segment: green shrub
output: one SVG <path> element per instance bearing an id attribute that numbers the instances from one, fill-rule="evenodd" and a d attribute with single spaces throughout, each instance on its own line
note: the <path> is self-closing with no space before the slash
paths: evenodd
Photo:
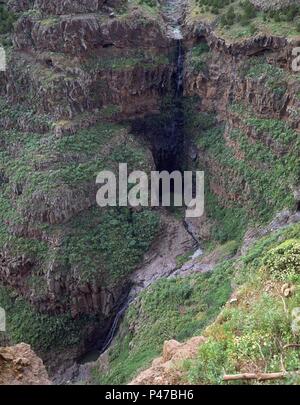
<path id="1" fill-rule="evenodd" d="M 223 341 L 209 340 L 204 344 L 200 346 L 198 355 L 197 360 L 190 369 L 188 374 L 189 380 L 192 384 L 198 384 L 201 380 L 201 384 L 220 384 L 222 381 L 222 376 L 225 370 L 229 372 L 233 367 L 229 367 L 228 352 L 227 354 L 228 346 L 228 341 Z"/>
<path id="2" fill-rule="evenodd" d="M 5 5 L 1 4 L 0 5 L 0 34 L 5 34 L 11 31 L 12 31 L 13 25 L 14 21 L 15 23 L 16 18 L 15 14 L 9 11 Z"/>
<path id="3" fill-rule="evenodd" d="M 223 374 L 234 374 L 248 372 L 280 372 L 283 368 L 289 371 L 299 371 L 300 352 L 293 347 L 284 349 L 284 346 L 293 343 L 299 343 L 299 332 L 293 328 L 293 310 L 299 307 L 300 303 L 299 282 L 300 284 L 299 270 L 300 244 L 299 239 L 291 239 L 299 236 L 299 224 L 282 229 L 259 240 L 251 246 L 246 256 L 236 260 L 233 266 L 237 269 L 232 278 L 232 282 L 242 286 L 236 290 L 237 302 L 225 307 L 214 323 L 205 330 L 204 334 L 209 339 L 199 347 L 199 353 L 197 357 L 186 364 L 183 370 L 187 375 L 188 381 L 194 384 L 226 384 L 223 380 Z M 270 282 L 270 274 L 280 282 L 292 281 L 295 288 L 293 294 L 287 298 L 282 297 L 281 284 Z M 299 376 L 293 376 L 279 382 L 286 384 L 299 383 Z M 234 384 L 253 384 L 253 382 L 238 381 Z M 269 382 L 258 382 L 254 384 L 268 384 Z"/>
<path id="4" fill-rule="evenodd" d="M 59 348 L 69 348 L 80 343 L 82 340 L 90 323 L 94 323 L 98 320 L 93 316 L 86 315 L 73 319 L 70 314 L 55 314 L 51 315 L 38 313 L 22 298 L 17 296 L 15 292 L 0 286 L 0 306 L 6 310 L 7 316 L 7 332 L 13 343 L 25 342 L 33 346 L 35 350 L 44 352 L 50 349 Z"/>
<path id="5" fill-rule="evenodd" d="M 205 326 L 215 317 L 230 295 L 231 291 L 230 279 L 233 269 L 230 261 L 218 265 L 213 273 L 195 275 L 183 278 L 163 279 L 154 284 L 140 295 L 137 301 L 131 305 L 123 323 L 123 333 L 118 338 L 109 355 L 110 359 L 109 371 L 105 373 L 94 371 L 94 378 L 96 383 L 107 384 L 124 384 L 132 378 L 143 368 L 148 366 L 153 358 L 160 354 L 164 340 L 176 339 L 181 341 L 193 336 L 199 335 Z"/>
<path id="6" fill-rule="evenodd" d="M 143 4 L 147 5 L 152 8 L 156 7 L 157 5 L 157 0 L 139 0 L 139 4 Z"/>
<path id="7" fill-rule="evenodd" d="M 300 274 L 300 240 L 288 240 L 268 252 L 264 259 L 264 263 L 267 268 L 274 277 L 280 279 L 284 281 L 293 279 L 295 276 Z"/>

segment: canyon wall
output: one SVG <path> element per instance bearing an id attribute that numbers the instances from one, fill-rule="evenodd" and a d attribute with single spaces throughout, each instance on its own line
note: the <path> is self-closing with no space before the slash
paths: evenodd
<path id="1" fill-rule="evenodd" d="M 296 38 L 292 40 L 277 36 L 260 34 L 251 38 L 230 43 L 219 37 L 209 23 L 202 22 L 192 28 L 193 41 L 187 54 L 185 73 L 185 91 L 188 113 L 187 126 L 194 139 L 199 151 L 199 164 L 206 172 L 208 189 L 207 212 L 212 208 L 211 216 L 215 221 L 219 217 L 222 224 L 227 223 L 228 227 L 224 234 L 224 238 L 237 236 L 234 230 L 237 224 L 242 234 L 248 220 L 264 222 L 270 220 L 275 213 L 286 208 L 295 209 L 298 203 L 299 175 L 299 156 L 300 106 L 298 73 L 292 71 L 293 49 L 299 42 Z"/>
<path id="2" fill-rule="evenodd" d="M 101 210 L 96 204 L 96 174 L 105 168 L 117 171 L 119 162 L 127 162 L 131 169 L 149 170 L 154 167 L 153 157 L 139 136 L 135 137 L 130 133 L 129 125 L 118 123 L 157 113 L 162 99 L 171 90 L 174 71 L 172 42 L 165 34 L 165 26 L 155 7 L 152 12 L 142 6 L 132 6 L 123 1 L 47 2 L 43 1 L 29 2 L 9 2 L 12 11 L 19 13 L 13 32 L 7 72 L 1 74 L 1 157 L 0 176 L 1 198 L 0 287 L 1 305 L 6 308 L 10 320 L 9 331 L 14 340 L 31 343 L 44 360 L 55 368 L 63 362 L 66 366 L 93 344 L 100 347 L 113 317 L 128 292 L 130 274 L 140 262 L 160 228 L 159 213 L 150 210 L 114 209 Z"/>
<path id="3" fill-rule="evenodd" d="M 107 353 L 91 366 L 94 372 L 93 382 L 121 384 L 131 381 L 135 384 L 223 384 L 223 371 L 258 374 L 267 370 L 281 370 L 282 365 L 276 359 L 284 358 L 288 364 L 289 357 L 276 342 L 294 339 L 285 305 L 292 307 L 299 296 L 291 292 L 293 282 L 289 275 L 297 277 L 298 267 L 287 263 L 298 263 L 299 223 L 299 178 L 300 173 L 299 138 L 300 124 L 299 73 L 292 70 L 293 48 L 299 46 L 299 36 L 272 33 L 274 20 L 270 19 L 261 27 L 260 14 L 252 18 L 259 28 L 251 35 L 244 25 L 239 26 L 240 31 L 237 36 L 235 23 L 232 29 L 218 25 L 220 9 L 215 19 L 195 7 L 188 11 L 183 25 L 185 34 L 183 44 L 185 52 L 183 109 L 185 136 L 189 139 L 190 149 L 188 154 L 189 168 L 204 170 L 206 179 L 206 214 L 199 220 L 185 222 L 199 238 L 205 248 L 203 256 L 193 258 L 188 254 L 178 258 L 178 270 L 169 277 L 159 281 L 144 291 L 130 307 L 114 344 Z M 295 350 L 291 355 L 295 362 L 291 369 L 298 369 L 299 355 Z M 248 353 L 245 349 L 250 341 L 254 343 Z M 282 269 L 279 264 L 281 252 L 284 256 Z M 265 340 L 269 349 L 260 352 Z M 275 278 L 273 273 L 273 263 L 279 272 Z M 257 351 L 254 359 L 250 354 L 256 347 Z M 278 21 L 277 29 L 283 29 Z"/>
<path id="4" fill-rule="evenodd" d="M 125 299 L 130 285 L 129 278 L 161 231 L 160 212 L 151 210 L 115 209 L 100 210 L 96 205 L 96 176 L 99 171 L 107 168 L 117 171 L 119 162 L 128 162 L 129 169 L 149 171 L 156 166 L 145 136 L 147 119 L 152 127 L 165 121 L 164 108 L 172 102 L 176 72 L 176 42 L 168 37 L 166 24 L 156 6 L 150 7 L 122 1 L 24 1 L 9 1 L 10 9 L 18 13 L 12 36 L 7 72 L 0 77 L 1 85 L 0 237 L 0 304 L 7 309 L 10 321 L 9 330 L 13 340 L 30 342 L 53 371 L 61 364 L 69 365 L 95 343 L 100 347 L 115 314 Z M 189 155 L 184 157 L 190 168 L 205 169 L 207 182 L 206 213 L 207 224 L 200 221 L 195 226 L 203 239 L 232 240 L 241 238 L 249 223 L 268 221 L 277 211 L 296 208 L 299 201 L 299 173 L 300 87 L 298 77 L 291 69 L 292 49 L 300 41 L 283 36 L 264 34 L 233 40 L 222 37 L 212 24 L 201 19 L 191 24 L 187 14 L 183 44 L 185 57 L 184 90 L 181 106 L 183 110 L 185 136 L 191 148 Z"/>

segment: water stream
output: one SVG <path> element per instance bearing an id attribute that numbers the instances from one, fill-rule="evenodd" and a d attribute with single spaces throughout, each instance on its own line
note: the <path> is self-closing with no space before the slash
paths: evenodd
<path id="1" fill-rule="evenodd" d="M 157 170 L 168 170 L 170 171 L 182 169 L 174 166 L 178 163 L 175 156 L 182 153 L 182 149 L 184 140 L 183 127 L 184 120 L 182 104 L 183 88 L 184 61 L 185 55 L 182 41 L 183 37 L 181 29 L 181 25 L 183 13 L 184 0 L 165 0 L 161 7 L 163 16 L 166 22 L 167 28 L 167 35 L 174 40 L 176 50 L 175 57 L 174 92 L 174 96 L 170 118 L 168 126 L 164 128 L 165 134 L 165 141 L 164 145 L 160 145 L 159 154 L 159 161 L 164 162 L 162 167 L 157 166 Z M 129 293 L 120 306 L 112 322 L 106 337 L 95 345 L 95 349 L 90 351 L 79 360 L 79 364 L 84 364 L 98 359 L 100 355 L 104 353 L 109 348 L 117 333 L 123 316 L 130 304 L 134 301 L 136 297 L 131 297 Z"/>
<path id="2" fill-rule="evenodd" d="M 167 35 L 171 38 L 177 40 L 183 40 L 182 25 L 186 4 L 186 0 L 162 0 L 161 5 L 162 15 L 166 23 L 167 27 Z"/>
<path id="3" fill-rule="evenodd" d="M 123 301 L 118 310 L 112 322 L 108 332 L 104 339 L 103 339 L 94 345 L 94 349 L 91 350 L 80 358 L 78 361 L 79 364 L 84 364 L 89 363 L 98 359 L 110 346 L 112 342 L 118 331 L 119 326 L 122 318 L 129 306 L 129 305 L 135 300 L 128 295 Z"/>

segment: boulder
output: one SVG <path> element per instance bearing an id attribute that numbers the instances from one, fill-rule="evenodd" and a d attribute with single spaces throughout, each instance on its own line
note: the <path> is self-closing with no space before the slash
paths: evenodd
<path id="1" fill-rule="evenodd" d="M 51 383 L 44 365 L 42 361 L 32 350 L 30 346 L 24 343 L 19 344 L 11 347 L 0 347 L 0 385 L 50 385 Z"/>

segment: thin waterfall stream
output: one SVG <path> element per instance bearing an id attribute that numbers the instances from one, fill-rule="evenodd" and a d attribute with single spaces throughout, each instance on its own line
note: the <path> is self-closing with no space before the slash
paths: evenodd
<path id="1" fill-rule="evenodd" d="M 182 169 L 178 165 L 178 161 L 177 156 L 182 154 L 184 139 L 183 127 L 184 123 L 184 117 L 182 101 L 183 93 L 184 63 L 185 56 L 183 44 L 183 35 L 181 29 L 181 20 L 183 13 L 183 8 L 185 3 L 181 0 L 166 0 L 162 6 L 162 12 L 167 24 L 167 35 L 175 41 L 175 59 L 173 101 L 168 125 L 163 129 L 165 133 L 164 142 L 160 145 L 159 150 L 153 151 L 156 156 L 156 170 L 166 170 L 170 171 Z M 129 290 L 128 295 L 123 299 L 112 321 L 108 332 L 104 339 L 95 344 L 93 349 L 88 352 L 78 360 L 79 364 L 85 364 L 98 359 L 111 345 L 118 332 L 121 321 L 130 304 L 135 301 L 136 297 L 131 295 Z"/>

